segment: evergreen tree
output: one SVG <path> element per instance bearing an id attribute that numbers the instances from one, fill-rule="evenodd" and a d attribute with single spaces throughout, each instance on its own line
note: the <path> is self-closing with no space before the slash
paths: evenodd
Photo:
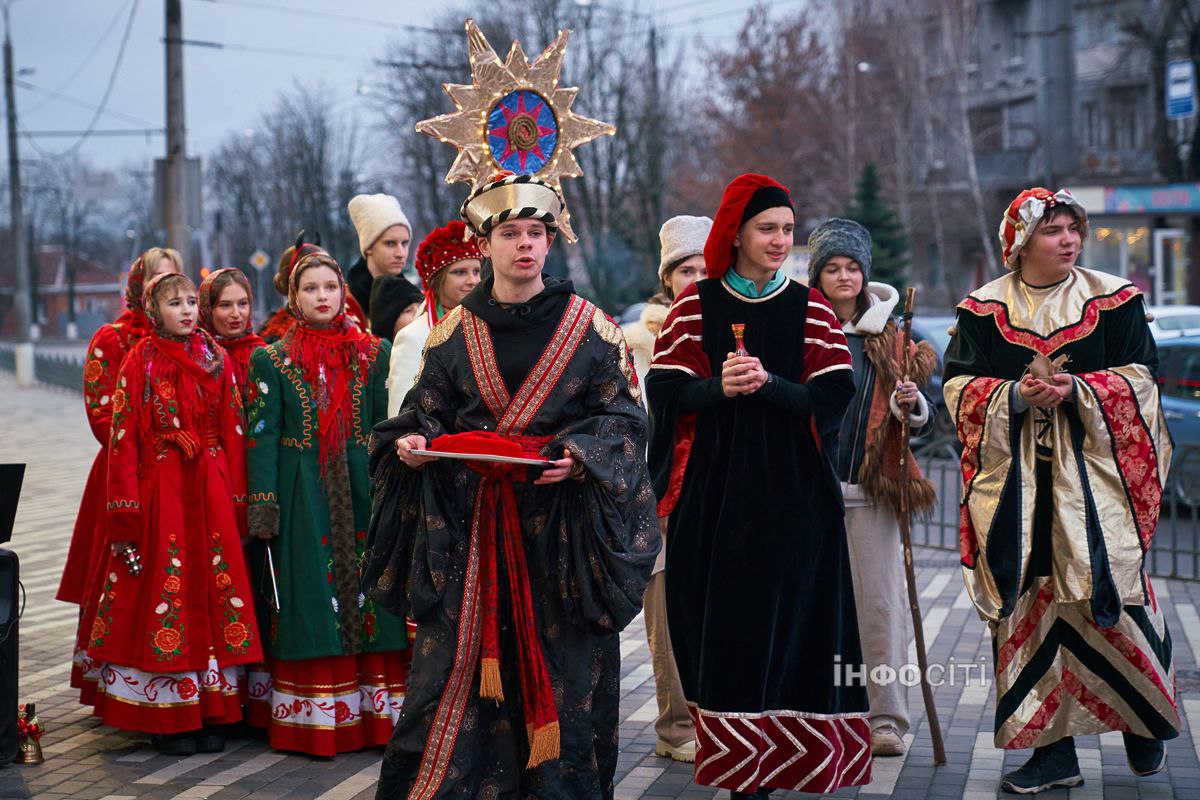
<path id="1" fill-rule="evenodd" d="M 859 222 L 870 232 L 873 241 L 870 279 L 894 286 L 902 292 L 907 280 L 907 260 L 908 242 L 902 225 L 881 194 L 877 172 L 874 163 L 867 163 L 864 167 L 853 201 L 843 213 L 846 218 Z"/>

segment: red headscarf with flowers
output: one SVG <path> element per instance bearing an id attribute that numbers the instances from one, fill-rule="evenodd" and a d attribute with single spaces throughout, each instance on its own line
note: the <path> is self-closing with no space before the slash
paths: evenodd
<path id="1" fill-rule="evenodd" d="M 366 382 L 373 357 L 379 349 L 379 340 L 360 328 L 345 315 L 347 289 L 340 267 L 329 254 L 318 248 L 308 247 L 298 258 L 289 275 L 288 309 L 299 320 L 282 342 L 288 356 L 300 369 L 312 393 L 318 413 L 319 441 L 319 462 L 323 471 L 331 458 L 344 451 L 346 439 L 352 435 L 355 422 L 352 392 L 354 380 Z M 297 302 L 300 284 L 305 271 L 320 267 L 330 268 L 338 277 L 340 296 L 336 316 L 328 325 L 318 325 L 305 317 Z"/>
<path id="2" fill-rule="evenodd" d="M 232 283 L 243 288 L 252 307 L 253 303 L 253 292 L 247 276 L 239 269 L 230 267 L 218 269 L 210 273 L 202 282 L 198 290 L 198 306 L 201 325 L 219 339 L 221 338 L 214 327 L 212 313 L 214 305 L 219 302 L 221 292 Z M 242 336 L 253 332 L 252 320 L 248 319 Z"/>

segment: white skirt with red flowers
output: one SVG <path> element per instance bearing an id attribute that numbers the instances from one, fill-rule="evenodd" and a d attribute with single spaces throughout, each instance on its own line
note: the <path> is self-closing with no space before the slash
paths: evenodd
<path id="1" fill-rule="evenodd" d="M 205 671 L 170 673 L 153 673 L 130 667 L 106 663 L 99 666 L 99 680 L 95 689 L 94 713 L 104 724 L 123 729 L 158 734 L 180 733 L 198 730 L 205 725 L 234 723 L 242 720 L 242 707 L 245 691 L 238 667 L 221 667 L 214 656 Z"/>
<path id="2" fill-rule="evenodd" d="M 269 660 L 270 673 L 251 671 L 249 691 L 251 702 L 250 723 L 255 724 L 262 717 L 255 711 L 256 699 L 269 698 L 268 738 L 273 748 L 329 757 L 370 746 L 380 746 L 388 742 L 402 705 L 410 666 L 411 650 L 298 660 Z"/>

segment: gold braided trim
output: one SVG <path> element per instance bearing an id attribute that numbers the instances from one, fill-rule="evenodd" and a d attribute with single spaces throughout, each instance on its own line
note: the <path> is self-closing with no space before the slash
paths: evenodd
<path id="1" fill-rule="evenodd" d="M 301 403 L 303 418 L 302 422 L 303 436 L 302 449 L 308 449 L 313 446 L 312 439 L 313 422 L 312 407 L 308 392 L 297 368 L 293 365 L 284 363 L 284 357 L 279 343 L 278 342 L 264 348 L 269 357 L 279 372 L 291 382 Z"/>

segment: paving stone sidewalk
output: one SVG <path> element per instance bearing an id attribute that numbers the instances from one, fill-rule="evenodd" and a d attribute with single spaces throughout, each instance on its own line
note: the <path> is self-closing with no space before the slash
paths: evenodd
<path id="1" fill-rule="evenodd" d="M 53 601 L 83 484 L 96 448 L 84 419 L 79 394 L 48 388 L 17 390 L 11 374 L 0 371 L 0 394 L 7 402 L 0 420 L 0 461 L 29 462 L 12 548 L 19 554 L 28 603 L 20 627 L 21 701 L 36 703 L 45 728 L 45 765 L 0 768 L 0 798 L 38 798 L 42 800 L 163 800 L 167 798 L 361 800 L 372 797 L 381 753 L 372 750 L 326 760 L 271 751 L 259 740 L 232 740 L 224 753 L 178 758 L 157 755 L 144 737 L 98 725 L 68 687 L 69 665 L 77 608 Z M 916 555 L 926 639 L 932 664 L 959 665 L 957 683 L 936 689 L 936 703 L 950 763 L 935 769 L 918 688 L 909 690 L 914 723 L 907 757 L 875 760 L 871 785 L 839 792 L 834 797 L 996 798 L 999 774 L 1020 764 L 1026 754 L 997 752 L 990 742 L 995 693 L 975 680 L 964 686 L 962 665 L 980 665 L 990 675 L 990 644 L 964 593 L 954 552 L 921 548 Z M 1200 752 L 1190 734 L 1191 724 L 1200 724 L 1200 583 L 1159 580 L 1155 584 L 1172 632 L 1185 732 L 1168 745 L 1169 769 L 1149 779 L 1135 779 L 1126 766 L 1119 733 L 1077 739 L 1085 785 L 1077 789 L 1042 796 L 1075 800 L 1131 800 L 1148 797 L 1200 800 Z M 622 636 L 622 726 L 616 797 L 703 799 L 728 796 L 693 784 L 691 767 L 654 756 L 654 684 L 643 625 L 639 618 Z M 777 792 L 773 797 L 801 798 Z"/>

